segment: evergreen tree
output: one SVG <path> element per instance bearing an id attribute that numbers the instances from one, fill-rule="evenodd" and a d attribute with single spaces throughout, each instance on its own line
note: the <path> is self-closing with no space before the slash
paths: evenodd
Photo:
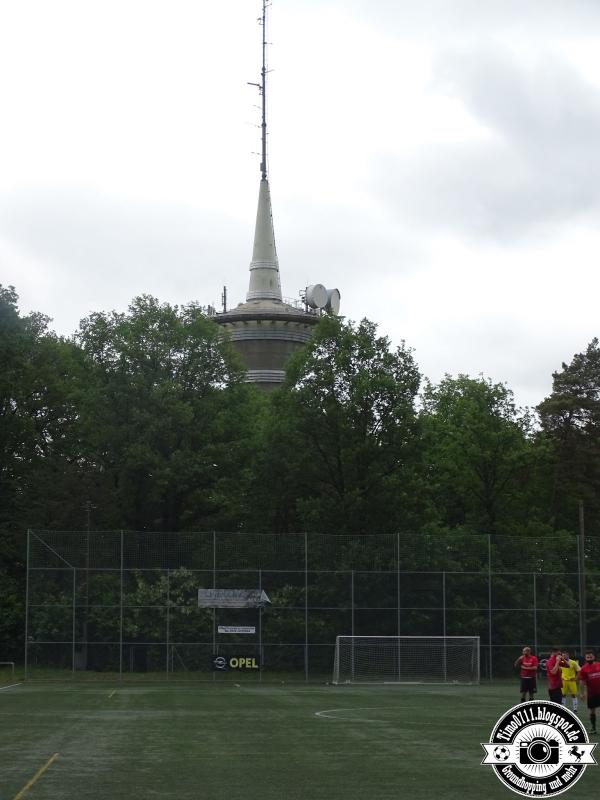
<path id="1" fill-rule="evenodd" d="M 583 500 L 589 530 L 596 533 L 600 532 L 600 348 L 598 339 L 594 338 L 583 353 L 575 354 L 570 364 L 562 363 L 562 369 L 554 373 L 552 393 L 538 407 L 544 437 L 550 451 L 551 471 L 549 478 L 551 486 L 550 508 L 555 526 L 574 530 L 578 530 L 578 503 Z"/>

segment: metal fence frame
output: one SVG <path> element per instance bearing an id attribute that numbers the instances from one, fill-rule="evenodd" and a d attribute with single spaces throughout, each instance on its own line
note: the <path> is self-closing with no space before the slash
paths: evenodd
<path id="1" fill-rule="evenodd" d="M 111 607 L 118 611 L 119 641 L 101 643 L 118 648 L 118 679 L 125 675 L 124 652 L 128 646 L 131 663 L 134 646 L 165 647 L 164 674 L 167 679 L 174 676 L 177 645 L 211 647 L 213 654 L 228 646 L 217 634 L 219 613 L 213 612 L 212 640 L 180 643 L 170 637 L 173 607 L 170 595 L 171 576 L 179 568 L 212 576 L 212 589 L 233 573 L 248 579 L 246 588 L 263 588 L 263 573 L 286 575 L 303 576 L 304 603 L 274 607 L 304 613 L 304 640 L 269 642 L 263 641 L 263 610 L 257 609 L 257 637 L 253 644 L 261 655 L 265 647 L 303 648 L 303 680 L 311 679 L 309 653 L 316 647 L 330 647 L 332 655 L 336 634 L 357 635 L 357 617 L 362 611 L 395 613 L 395 630 L 387 630 L 388 635 L 406 635 L 402 625 L 408 612 L 418 612 L 425 618 L 440 617 L 439 636 L 454 635 L 448 619 L 454 611 L 484 615 L 487 622 L 487 643 L 481 643 L 481 655 L 485 659 L 483 676 L 489 678 L 506 671 L 506 658 L 499 669 L 495 668 L 495 653 L 510 650 L 510 663 L 524 644 L 530 644 L 537 653 L 555 642 L 538 636 L 540 615 L 563 613 L 573 615 L 572 634 L 559 643 L 581 653 L 586 645 L 600 643 L 587 641 L 587 623 L 600 617 L 600 609 L 587 606 L 587 581 L 600 588 L 599 540 L 588 540 L 588 552 L 583 537 L 547 539 L 540 543 L 543 553 L 553 555 L 567 566 L 577 566 L 577 570 L 544 569 L 548 557 L 540 558 L 536 546 L 533 557 L 534 565 L 516 561 L 519 570 L 494 570 L 494 548 L 507 541 L 488 536 L 462 537 L 460 544 L 475 542 L 482 554 L 487 549 L 487 559 L 479 561 L 479 569 L 416 569 L 414 563 L 407 570 L 401 556 L 402 546 L 420 541 L 418 537 L 395 535 L 340 538 L 333 557 L 321 554 L 313 561 L 326 569 L 312 569 L 313 550 L 326 552 L 333 538 L 325 535 L 281 534 L 274 545 L 273 534 L 252 535 L 251 544 L 258 543 L 255 566 L 249 568 L 241 553 L 249 535 L 211 532 L 171 534 L 124 532 L 55 532 L 30 530 L 27 534 L 27 563 L 25 641 L 25 677 L 31 674 L 31 649 L 44 644 L 70 648 L 72 677 L 81 671 L 77 650 L 99 644 L 87 638 L 87 616 L 84 637 L 77 635 L 78 614 L 93 607 L 89 602 L 90 573 L 118 574 L 119 602 Z M 30 623 L 36 609 L 50 605 L 31 602 L 31 582 L 51 573 L 66 577 L 72 587 L 69 607 L 65 602 L 54 606 L 72 611 L 71 639 L 31 639 Z M 163 641 L 131 642 L 124 634 L 124 612 L 129 608 L 165 608 L 165 633 Z M 125 582 L 129 575 L 148 572 L 166 575 L 166 602 L 157 606 L 127 606 Z M 471 576 L 487 583 L 487 604 L 457 608 L 448 603 L 448 583 L 455 576 Z M 357 576 L 369 575 L 374 582 L 396 577 L 396 606 L 365 606 L 356 600 Z M 349 602 L 343 605 L 310 604 L 310 585 L 321 577 L 347 576 Z M 539 578 L 568 580 L 576 587 L 577 607 L 538 604 Z M 494 615 L 501 612 L 533 616 L 533 641 L 523 641 L 522 630 L 514 629 L 514 641 L 494 640 Z M 312 618 L 320 612 L 347 612 L 351 630 L 336 630 L 330 643 L 311 641 L 309 631 Z M 532 602 L 518 608 L 494 604 L 494 581 L 515 579 L 523 587 L 529 585 Z M 292 569 L 263 568 L 261 544 L 276 547 L 293 537 L 295 562 Z M 419 597 L 403 593 L 402 585 L 410 576 L 424 582 L 438 580 L 441 602 L 434 605 L 418 604 Z M 204 546 L 203 569 L 199 570 L 182 563 L 176 568 L 166 566 L 161 548 L 177 546 L 181 541 L 186 545 L 178 559 L 190 561 L 198 555 L 193 545 Z M 395 536 L 395 557 L 392 569 L 345 568 L 354 557 L 375 564 L 381 556 L 376 544 L 385 544 L 388 556 Z M 240 566 L 218 566 L 219 543 L 225 537 L 241 537 L 232 541 L 240 546 Z M 523 537 L 510 543 L 517 552 L 532 545 L 532 538 Z M 82 582 L 88 595 L 86 603 L 77 596 Z M 107 555 L 100 547 L 106 539 L 113 548 Z M 453 543 L 452 537 L 439 537 L 435 543 Z M 135 536 L 132 553 L 125 553 Z M 426 552 L 420 556 L 416 553 L 426 567 Z M 137 548 L 141 565 L 135 565 Z M 228 555 L 235 560 L 236 548 Z M 145 567 L 146 561 L 160 566 Z M 263 680 L 262 669 L 257 680 Z"/>

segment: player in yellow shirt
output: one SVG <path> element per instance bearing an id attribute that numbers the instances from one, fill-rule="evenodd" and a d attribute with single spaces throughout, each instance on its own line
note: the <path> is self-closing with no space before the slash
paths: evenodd
<path id="1" fill-rule="evenodd" d="M 578 708 L 577 689 L 577 676 L 580 670 L 579 663 L 571 658 L 569 652 L 565 650 L 562 653 L 561 670 L 562 676 L 562 693 L 563 697 L 562 701 L 563 705 L 567 706 L 567 698 L 571 696 L 571 702 L 573 711 L 577 712 Z"/>

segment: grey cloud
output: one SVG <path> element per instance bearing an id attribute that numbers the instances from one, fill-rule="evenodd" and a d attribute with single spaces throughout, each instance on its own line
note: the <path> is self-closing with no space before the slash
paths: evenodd
<path id="1" fill-rule="evenodd" d="M 507 52 L 496 49 L 445 55 L 438 63 L 436 85 L 460 99 L 470 114 L 488 129 L 490 136 L 474 144 L 442 145 L 427 152 L 422 150 L 411 160 L 384 155 L 376 166 L 373 189 L 401 215 L 427 226 L 457 227 L 473 235 L 491 236 L 503 240 L 534 233 L 540 226 L 561 224 L 596 210 L 600 204 L 600 165 L 597 154 L 597 143 L 600 137 L 600 95 L 565 65 L 550 57 L 544 63 L 532 68 L 517 64 Z"/>
<path id="2" fill-rule="evenodd" d="M 242 230 L 239 221 L 217 213 L 188 207 L 111 197 L 89 186 L 30 186 L 10 195 L 0 196 L 0 235 L 44 266 L 45 275 L 40 275 L 40 282 L 46 280 L 52 306 L 38 308 L 54 317 L 61 332 L 71 333 L 60 320 L 73 321 L 72 298 L 76 296 L 80 307 L 77 319 L 93 310 L 125 307 L 133 295 L 149 292 L 171 302 L 185 303 L 194 300 L 204 303 L 213 302 L 220 293 L 224 278 L 235 264 L 242 270 L 249 264 L 252 230 Z M 15 283 L 19 291 L 19 279 L 11 276 L 9 282 Z"/>
<path id="3" fill-rule="evenodd" d="M 239 237 L 224 233 L 234 222 L 224 216 L 191 208 L 109 196 L 89 186 L 64 186 L 22 187 L 19 192 L 0 198 L 1 232 L 9 239 L 29 250 L 33 256 L 51 259 L 66 269 L 76 268 L 87 271 L 99 269 L 117 272 L 124 267 L 141 269 L 148 272 L 197 268 L 207 252 L 214 253 L 214 243 L 219 242 L 225 259 L 232 238 L 236 241 Z"/>
<path id="4" fill-rule="evenodd" d="M 595 0 L 484 0 L 421 0 L 417 3 L 406 0 L 329 0 L 329 4 L 352 16 L 363 15 L 365 25 L 392 33 L 396 36 L 411 38 L 418 36 L 430 41 L 440 37 L 464 38 L 473 35 L 489 34 L 494 35 L 500 31 L 525 31 L 534 38 L 545 32 L 574 32 L 587 33 L 590 25 L 596 25 L 600 17 L 600 4 Z M 322 9 L 323 0 L 312 0 L 315 5 Z"/>
<path id="5" fill-rule="evenodd" d="M 456 376 L 461 373 L 475 376 L 482 374 L 495 382 L 504 382 L 515 392 L 516 405 L 533 407 L 539 403 L 551 388 L 551 375 L 556 366 L 556 353 L 560 353 L 566 340 L 576 342 L 580 332 L 562 331 L 557 335 L 555 326 L 549 323 L 530 325 L 513 315 L 502 316 L 496 312 L 479 317 L 475 316 L 467 322 L 448 319 L 421 328 L 416 331 L 410 342 L 415 347 L 417 360 L 423 372 L 435 383 L 439 382 L 446 372 Z"/>
<path id="6" fill-rule="evenodd" d="M 533 68 L 518 64 L 509 52 L 498 47 L 488 48 L 484 51 L 480 49 L 457 53 L 446 53 L 439 58 L 436 65 L 436 84 L 459 97 L 474 116 L 520 148 L 535 155 L 550 150 L 555 153 L 557 147 L 568 145 L 570 150 L 574 148 L 588 148 L 596 143 L 600 119 L 600 98 L 597 89 L 584 83 L 577 73 L 550 53 L 539 59 Z"/>
<path id="7" fill-rule="evenodd" d="M 342 202 L 331 205 L 320 200 L 317 204 L 292 198 L 287 200 L 283 212 L 275 215 L 276 233 L 281 244 L 279 251 L 283 282 L 289 270 L 299 277 L 322 282 L 326 279 L 349 282 L 364 279 L 366 271 L 377 272 L 380 276 L 390 272 L 396 276 L 410 273 L 422 266 L 423 260 L 422 246 L 407 235 L 405 231 L 369 209 L 345 206 Z"/>

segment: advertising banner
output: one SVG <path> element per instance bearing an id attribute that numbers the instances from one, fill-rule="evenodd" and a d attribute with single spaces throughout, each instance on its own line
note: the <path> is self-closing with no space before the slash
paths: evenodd
<path id="1" fill-rule="evenodd" d="M 229 655 L 225 656 L 219 655 L 212 655 L 212 667 L 213 671 L 223 672 L 232 670 L 245 672 L 259 670 L 261 665 L 259 657 L 255 655 Z"/>

